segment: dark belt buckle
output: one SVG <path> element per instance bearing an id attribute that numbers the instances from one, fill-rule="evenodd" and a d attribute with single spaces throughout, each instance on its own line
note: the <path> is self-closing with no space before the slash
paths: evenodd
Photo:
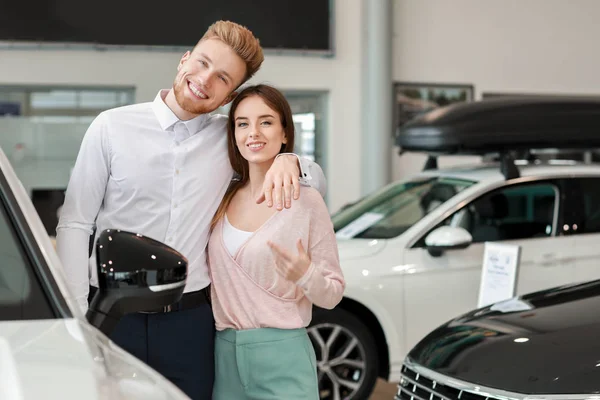
<path id="1" fill-rule="evenodd" d="M 151 314 L 168 313 L 174 311 L 173 309 L 173 305 L 166 305 L 168 306 L 164 306 L 159 309 L 155 310 L 150 310 L 140 311 L 140 313 L 147 314 Z"/>

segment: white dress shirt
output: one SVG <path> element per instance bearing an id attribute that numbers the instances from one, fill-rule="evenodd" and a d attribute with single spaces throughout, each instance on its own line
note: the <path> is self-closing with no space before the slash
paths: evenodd
<path id="1" fill-rule="evenodd" d="M 88 257 L 89 239 L 95 227 L 98 233 L 108 229 L 120 229 L 141 234 L 165 243 L 183 254 L 189 261 L 186 292 L 200 290 L 210 283 L 205 252 L 208 239 L 210 223 L 234 174 L 227 153 L 226 116 L 205 114 L 188 121 L 180 121 L 164 102 L 168 90 L 161 90 L 153 102 L 131 105 L 102 112 L 90 125 L 84 137 L 69 183 L 57 230 L 57 248 L 73 295 L 85 312 L 90 284 L 97 287 L 97 277 L 95 251 Z M 301 183 L 315 188 L 325 195 L 325 180 L 321 167 L 309 160 L 300 157 Z"/>

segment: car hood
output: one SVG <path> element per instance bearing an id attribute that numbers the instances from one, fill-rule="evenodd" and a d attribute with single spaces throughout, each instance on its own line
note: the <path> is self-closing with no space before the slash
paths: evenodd
<path id="1" fill-rule="evenodd" d="M 379 239 L 338 239 L 337 242 L 340 260 L 346 260 L 364 258 L 372 256 L 380 252 L 385 246 L 387 240 Z"/>
<path id="2" fill-rule="evenodd" d="M 179 400 L 187 398 L 177 389 L 171 388 L 162 377 L 119 348 L 110 349 L 109 341 L 103 335 L 76 319 L 60 320 L 18 321 L 0 322 L 0 399 L 7 400 L 53 399 L 69 400 L 82 399 L 144 399 Z M 122 368 L 123 363 L 130 369 Z"/>
<path id="3" fill-rule="evenodd" d="M 531 394 L 563 394 L 600 393 L 600 312 L 600 280 L 583 284 L 571 285 L 535 293 L 480 309 L 453 320 L 433 331 L 411 350 L 408 357 L 411 362 L 448 377 L 474 384 L 516 393 Z"/>

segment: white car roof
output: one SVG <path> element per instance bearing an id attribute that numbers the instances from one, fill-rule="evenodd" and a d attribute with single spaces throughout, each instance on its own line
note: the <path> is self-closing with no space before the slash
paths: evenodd
<path id="1" fill-rule="evenodd" d="M 521 177 L 556 177 L 571 176 L 575 175 L 580 176 L 596 176 L 600 177 L 600 164 L 586 164 L 565 160 L 554 160 L 547 162 L 536 164 L 527 164 L 527 162 L 517 160 L 515 163 L 519 169 Z M 470 180 L 482 183 L 491 183 L 506 180 L 501 173 L 499 163 L 479 163 L 481 164 L 463 165 L 454 167 L 423 171 L 419 173 L 416 177 L 424 177 L 439 176 L 453 178 Z"/>

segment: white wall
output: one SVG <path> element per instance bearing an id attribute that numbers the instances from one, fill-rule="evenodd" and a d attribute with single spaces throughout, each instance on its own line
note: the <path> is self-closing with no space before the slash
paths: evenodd
<path id="1" fill-rule="evenodd" d="M 594 0 L 451 0 L 394 0 L 393 76 L 396 81 L 455 83 L 474 83 L 477 99 L 484 92 L 544 93 L 600 95 L 600 54 L 598 50 L 600 1 Z M 407 155 L 394 158 L 393 168 L 396 179 L 421 168 L 424 157 Z"/>
<path id="2" fill-rule="evenodd" d="M 361 0 L 335 0 L 335 58 L 321 58 L 305 56 L 267 56 L 262 68 L 252 81 L 271 83 L 283 89 L 304 89 L 325 90 L 330 93 L 329 100 L 327 159 L 328 197 L 330 209 L 334 209 L 360 195 L 360 108 L 361 50 L 360 46 L 361 32 Z M 109 85 L 135 86 L 137 101 L 151 101 L 160 88 L 170 87 L 176 72 L 176 67 L 181 54 L 151 52 L 30 50 L 0 50 L 0 84 Z"/>

